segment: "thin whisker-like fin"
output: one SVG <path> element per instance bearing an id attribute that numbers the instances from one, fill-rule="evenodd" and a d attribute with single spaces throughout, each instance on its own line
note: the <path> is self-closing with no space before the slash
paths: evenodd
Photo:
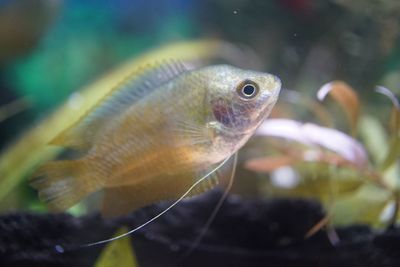
<path id="1" fill-rule="evenodd" d="M 176 205 L 183 199 L 199 184 L 206 179 L 215 172 L 229 160 L 231 158 L 227 158 L 221 163 L 205 175 L 198 180 L 183 194 L 174 202 L 168 207 L 158 214 L 146 222 L 131 230 L 125 233 L 118 236 L 112 238 L 99 241 L 82 245 L 80 246 L 83 247 L 89 247 L 106 243 L 119 239 L 132 234 L 137 231 L 159 218 L 171 209 Z"/>
<path id="2" fill-rule="evenodd" d="M 211 214 L 202 228 L 200 233 L 193 242 L 188 250 L 180 257 L 180 261 L 182 260 L 190 254 L 199 244 L 209 228 L 211 224 L 214 220 L 217 214 L 222 206 L 228 195 L 230 190 L 232 187 L 236 170 L 237 160 L 237 152 L 229 159 L 233 158 L 233 163 L 231 171 L 229 180 L 225 190 L 224 190 L 223 194 L 217 203 Z"/>

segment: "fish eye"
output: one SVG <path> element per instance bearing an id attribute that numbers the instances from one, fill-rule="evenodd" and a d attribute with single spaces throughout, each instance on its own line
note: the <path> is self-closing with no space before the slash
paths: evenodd
<path id="1" fill-rule="evenodd" d="M 246 80 L 242 82 L 241 82 L 237 88 L 237 92 L 241 98 L 248 100 L 253 98 L 258 94 L 259 90 L 258 84 L 250 80 Z"/>

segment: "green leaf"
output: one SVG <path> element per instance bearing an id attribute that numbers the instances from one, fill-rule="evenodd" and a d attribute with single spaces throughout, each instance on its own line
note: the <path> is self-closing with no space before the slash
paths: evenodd
<path id="1" fill-rule="evenodd" d="M 390 119 L 391 136 L 390 145 L 388 152 L 384 161 L 383 162 L 381 167 L 382 171 L 385 171 L 395 163 L 397 162 L 400 155 L 400 137 L 399 133 L 400 125 L 400 104 L 396 97 L 390 90 L 385 87 L 381 86 L 377 86 L 376 91 L 381 94 L 386 96 L 392 103 L 392 111 Z"/>
<path id="2" fill-rule="evenodd" d="M 382 162 L 385 158 L 387 152 L 389 148 L 388 143 L 388 137 L 384 128 L 382 124 L 375 118 L 368 115 L 363 115 L 360 120 L 360 135 L 364 145 L 369 152 L 371 158 L 376 166 Z"/>
<path id="3" fill-rule="evenodd" d="M 138 267 L 137 259 L 132 246 L 130 237 L 126 237 L 124 238 L 118 239 L 106 245 L 96 262 L 94 267 L 116 267 L 114 266 L 123 267 Z M 127 232 L 127 228 L 123 227 L 118 230 L 114 236 L 118 236 Z"/>
<path id="4" fill-rule="evenodd" d="M 335 200 L 332 212 L 333 216 L 332 220 L 335 225 L 362 224 L 367 224 L 377 226 L 383 225 L 380 218 L 383 209 L 392 198 L 392 193 L 389 191 L 375 186 L 371 184 L 366 184 L 358 189 L 357 192 L 339 198 Z"/>
<path id="5" fill-rule="evenodd" d="M 400 137 L 394 137 L 391 141 L 391 143 L 390 148 L 386 157 L 386 158 L 382 164 L 381 168 L 384 172 L 385 171 L 389 168 L 395 163 L 399 160 L 400 154 Z"/>
<path id="6" fill-rule="evenodd" d="M 275 179 L 262 179 L 262 187 L 265 194 L 275 196 L 315 198 L 319 199 L 325 204 L 329 204 L 332 199 L 340 198 L 343 195 L 351 194 L 357 191 L 364 183 L 368 179 L 355 170 L 343 167 L 337 167 L 321 162 L 299 162 L 291 167 L 297 175 L 298 179 L 291 187 L 283 187 L 276 185 Z M 278 177 L 284 179 L 283 174 Z"/>

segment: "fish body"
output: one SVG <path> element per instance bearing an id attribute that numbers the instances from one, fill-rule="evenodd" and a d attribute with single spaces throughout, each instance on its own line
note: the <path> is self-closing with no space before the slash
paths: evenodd
<path id="1" fill-rule="evenodd" d="M 233 154 L 249 139 L 259 125 L 268 115 L 277 99 L 281 84 L 278 78 L 270 74 L 244 70 L 226 65 L 211 66 L 189 71 L 181 63 L 166 63 L 158 66 L 145 68 L 136 78 L 128 79 L 118 86 L 95 107 L 70 128 L 58 136 L 52 143 L 80 150 L 84 156 L 75 160 L 50 162 L 41 167 L 36 173 L 31 184 L 39 190 L 39 195 L 54 211 L 62 211 L 77 203 L 87 195 L 100 190 L 104 192 L 103 213 L 107 215 L 118 215 L 157 201 L 177 198 L 207 171 Z M 210 180 L 203 183 L 197 191 L 202 192 L 214 186 L 217 181 Z"/>

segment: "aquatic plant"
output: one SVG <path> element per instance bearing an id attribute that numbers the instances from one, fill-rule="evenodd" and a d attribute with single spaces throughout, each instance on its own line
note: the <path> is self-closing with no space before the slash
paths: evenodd
<path id="1" fill-rule="evenodd" d="M 134 267 L 139 267 L 137 260 L 132 244 L 130 237 L 122 239 L 116 240 L 106 245 L 99 256 L 94 265 L 94 267 L 111 267 L 115 266 Z M 115 236 L 118 236 L 127 232 L 127 230 L 124 226 L 115 233 Z"/>
<path id="2" fill-rule="evenodd" d="M 271 119 L 264 122 L 253 141 L 245 150 L 245 168 L 260 174 L 269 173 L 269 179 L 262 175 L 260 190 L 261 195 L 317 198 L 324 204 L 333 223 L 342 225 L 352 223 L 367 223 L 375 226 L 393 224 L 398 218 L 400 170 L 399 166 L 400 144 L 399 120 L 400 116 L 399 104 L 396 98 L 387 88 L 377 86 L 376 91 L 388 97 L 393 104 L 389 122 L 382 122 L 365 112 L 361 112 L 362 107 L 368 111 L 368 106 L 362 104 L 355 90 L 343 81 L 334 81 L 323 86 L 317 93 L 318 100 L 322 101 L 328 96 L 341 107 L 342 111 L 329 111 L 328 104 L 324 107 L 314 100 L 306 99 L 294 92 L 286 91 L 286 98 L 291 104 L 296 103 L 301 105 L 289 106 L 282 102 L 275 115 L 297 116 L 291 111 L 305 108 L 300 103 L 307 103 L 307 107 L 322 126 L 315 123 L 305 123 L 292 119 Z M 347 128 L 347 132 L 343 130 L 335 129 L 335 127 Z M 344 113 L 347 119 L 342 120 Z M 347 121 L 347 125 L 343 125 L 343 121 Z M 388 124 L 386 129 L 384 123 Z"/>

